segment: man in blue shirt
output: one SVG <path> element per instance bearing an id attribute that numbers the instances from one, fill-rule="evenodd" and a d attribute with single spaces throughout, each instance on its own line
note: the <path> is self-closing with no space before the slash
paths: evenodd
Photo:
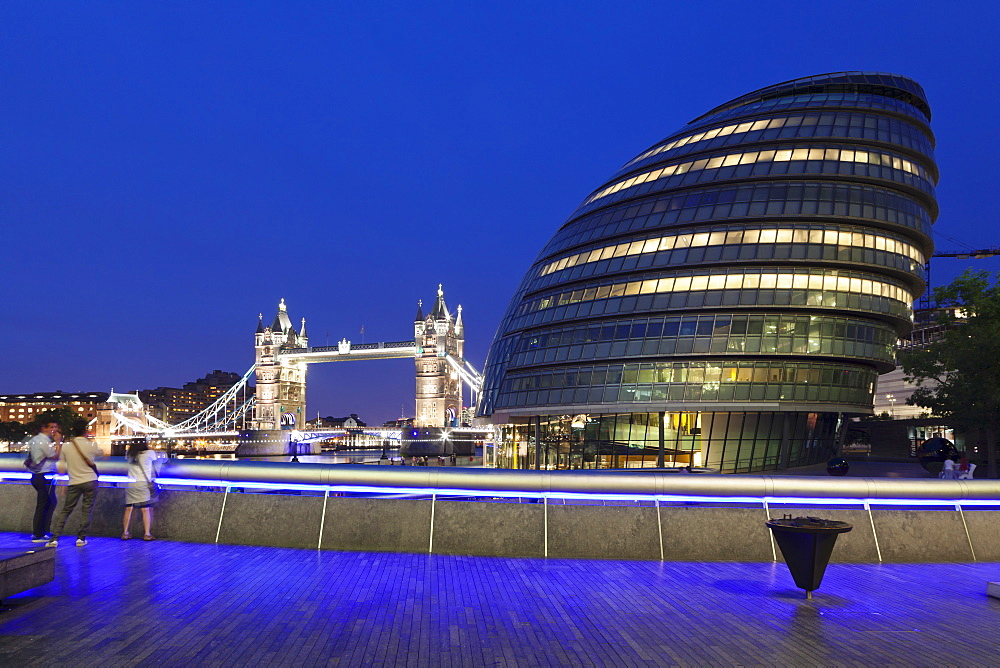
<path id="1" fill-rule="evenodd" d="M 45 542 L 49 540 L 51 519 L 57 504 L 54 481 L 56 470 L 56 462 L 59 458 L 62 440 L 59 423 L 48 422 L 42 425 L 40 432 L 28 441 L 29 453 L 33 464 L 31 483 L 37 493 L 33 524 L 32 542 Z"/>

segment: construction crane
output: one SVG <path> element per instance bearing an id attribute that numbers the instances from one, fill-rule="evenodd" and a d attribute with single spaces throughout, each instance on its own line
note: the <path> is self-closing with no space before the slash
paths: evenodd
<path id="1" fill-rule="evenodd" d="M 935 252 L 931 257 L 950 257 L 964 259 L 981 259 L 989 257 L 1000 256 L 1000 247 L 992 247 L 987 249 L 960 251 L 943 251 Z"/>
<path id="2" fill-rule="evenodd" d="M 1000 256 L 1000 247 L 992 247 L 983 249 L 956 251 L 940 251 L 933 253 L 932 257 L 942 257 L 964 259 L 982 259 L 992 257 Z M 931 308 L 930 294 L 931 295 L 930 263 L 925 264 L 925 270 L 927 285 L 927 289 L 920 299 L 919 308 L 924 309 Z"/>

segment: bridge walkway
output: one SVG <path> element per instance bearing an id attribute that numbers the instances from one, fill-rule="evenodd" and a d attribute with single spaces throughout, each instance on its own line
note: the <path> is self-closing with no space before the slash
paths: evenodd
<path id="1" fill-rule="evenodd" d="M 703 563 L 519 559 L 388 553 L 340 552 L 93 538 L 83 549 L 66 540 L 58 549 L 56 581 L 8 599 L 0 612 L 0 665 L 234 665 L 579 666 L 832 665 L 995 665 L 999 659 L 995 630 L 1000 627 L 1000 601 L 985 596 L 986 581 L 999 579 L 1000 564 L 832 564 L 814 600 L 806 601 L 781 563 Z M 0 533 L 0 546 L 29 545 L 20 534 Z"/>

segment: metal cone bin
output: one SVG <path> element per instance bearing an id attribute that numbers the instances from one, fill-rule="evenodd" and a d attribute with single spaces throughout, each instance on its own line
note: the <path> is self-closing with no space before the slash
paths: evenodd
<path id="1" fill-rule="evenodd" d="M 818 589 L 828 564 L 838 535 L 852 530 L 853 525 L 845 522 L 809 517 L 792 518 L 787 514 L 783 519 L 773 519 L 766 522 L 776 541 L 797 587 L 805 590 L 807 599 L 812 599 L 812 591 Z"/>

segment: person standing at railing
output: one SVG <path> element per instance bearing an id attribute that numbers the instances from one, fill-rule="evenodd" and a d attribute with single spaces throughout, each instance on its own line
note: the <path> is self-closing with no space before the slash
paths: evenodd
<path id="1" fill-rule="evenodd" d="M 33 520 L 33 529 L 32 542 L 47 542 L 51 537 L 50 530 L 51 520 L 57 505 L 54 480 L 56 472 L 56 462 L 59 457 L 63 437 L 58 422 L 47 422 L 41 426 L 40 432 L 28 440 L 28 453 L 31 460 L 31 484 L 36 492 L 36 504 Z"/>
<path id="2" fill-rule="evenodd" d="M 137 439 L 129 447 L 126 457 L 129 469 L 129 482 L 126 494 L 126 501 L 123 519 L 123 530 L 122 539 L 127 540 L 132 537 L 129 531 L 133 508 L 141 509 L 144 531 L 144 540 L 149 541 L 154 539 L 151 533 L 152 519 L 152 507 L 158 500 L 156 492 L 155 480 L 156 476 L 154 465 L 156 458 L 156 453 L 150 450 L 146 441 Z"/>
<path id="3" fill-rule="evenodd" d="M 86 536 L 91 522 L 92 512 L 98 489 L 98 472 L 93 460 L 102 454 L 96 444 L 84 437 L 85 423 L 74 428 L 71 441 L 61 448 L 58 466 L 60 471 L 64 470 L 70 477 L 63 506 L 57 515 L 51 540 L 47 543 L 47 547 L 56 547 L 61 533 L 69 516 L 82 497 L 83 503 L 82 510 L 83 516 L 75 546 L 81 547 L 87 544 Z"/>

